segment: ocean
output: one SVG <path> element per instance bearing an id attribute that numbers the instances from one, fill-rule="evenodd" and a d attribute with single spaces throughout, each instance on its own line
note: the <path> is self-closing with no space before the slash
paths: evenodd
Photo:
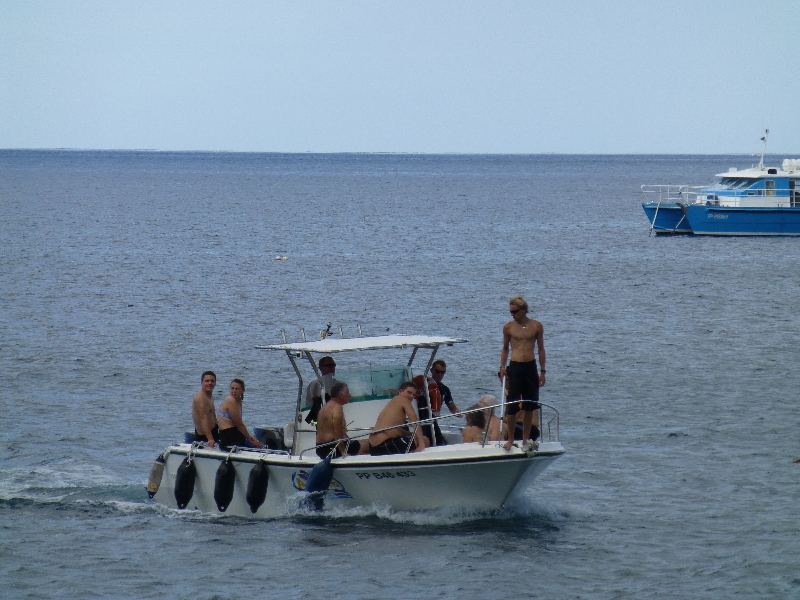
<path id="1" fill-rule="evenodd" d="M 268 154 L 0 150 L 0 364 L 4 377 L 0 399 L 6 423 L 0 436 L 0 596 L 7 598 L 358 598 L 800 598 L 800 386 L 798 339 L 800 304 L 800 239 L 788 238 L 655 237 L 641 208 L 640 185 L 711 183 L 714 174 L 758 161 L 750 156 L 676 156 Z M 523 501 L 492 514 L 390 512 L 379 508 L 311 514 L 302 511 L 264 522 L 167 509 L 148 500 L 144 487 L 155 456 L 191 428 L 190 403 L 204 369 L 217 371 L 217 404 L 234 376 L 246 380 L 244 420 L 250 427 L 291 421 L 297 387 L 285 357 L 254 346 L 315 334 L 330 322 L 346 336 L 398 333 L 442 334 L 471 340 L 439 352 L 449 365 L 445 379 L 460 407 L 500 390 L 496 375 L 510 296 L 524 295 L 544 328 L 548 374 L 541 400 L 558 407 L 564 455 L 539 477 Z"/>

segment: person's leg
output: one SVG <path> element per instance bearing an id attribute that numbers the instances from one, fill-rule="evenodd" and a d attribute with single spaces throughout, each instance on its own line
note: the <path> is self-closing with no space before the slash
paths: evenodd
<path id="1" fill-rule="evenodd" d="M 446 441 L 439 426 L 438 421 L 434 421 L 434 429 L 436 442 L 437 446 L 446 445 Z M 426 432 L 423 432 L 423 435 L 427 437 L 430 442 L 430 438 Z M 427 444 L 430 445 L 430 443 Z"/>
<path id="2" fill-rule="evenodd" d="M 528 440 L 531 427 L 533 419 L 533 410 L 523 410 L 522 433 L 522 445 L 523 449 L 527 447 Z"/>
<path id="3" fill-rule="evenodd" d="M 506 404 L 506 413 L 505 418 L 507 433 L 507 441 L 504 447 L 505 450 L 509 450 L 513 447 L 516 422 L 516 415 L 519 409 L 519 404 L 517 403 Z"/>

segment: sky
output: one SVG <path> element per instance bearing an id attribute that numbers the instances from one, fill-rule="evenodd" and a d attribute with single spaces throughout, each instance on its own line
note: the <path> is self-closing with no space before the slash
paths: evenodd
<path id="1" fill-rule="evenodd" d="M 0 0 L 0 148 L 147 149 L 169 151 L 468 153 L 684 154 L 759 153 L 765 129 L 770 128 L 768 152 L 800 156 L 800 0 L 636 0 L 338 1 Z"/>

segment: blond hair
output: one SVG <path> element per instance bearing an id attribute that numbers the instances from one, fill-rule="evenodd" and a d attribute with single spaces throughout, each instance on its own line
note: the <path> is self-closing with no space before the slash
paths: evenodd
<path id="1" fill-rule="evenodd" d="M 525 312 L 528 312 L 529 308 L 527 303 L 523 296 L 517 296 L 510 299 L 509 304 L 517 307 Z"/>

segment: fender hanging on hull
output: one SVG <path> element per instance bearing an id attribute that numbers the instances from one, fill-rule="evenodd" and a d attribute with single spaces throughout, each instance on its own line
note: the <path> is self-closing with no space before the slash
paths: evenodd
<path id="1" fill-rule="evenodd" d="M 152 499 L 159 489 L 163 475 L 165 463 L 164 455 L 163 453 L 158 456 L 153 465 L 151 470 L 146 488 L 149 498 Z"/>
<path id="2" fill-rule="evenodd" d="M 185 509 L 193 495 L 197 472 L 196 467 L 191 456 L 187 456 L 181 463 L 176 472 L 174 494 L 177 505 L 179 509 Z"/>
<path id="3" fill-rule="evenodd" d="M 224 460 L 220 465 L 217 471 L 215 480 L 214 497 L 217 507 L 220 512 L 225 512 L 233 499 L 236 472 L 234 466 L 230 460 Z"/>
<path id="4" fill-rule="evenodd" d="M 256 513 L 258 509 L 265 501 L 268 487 L 268 480 L 269 478 L 267 464 L 260 460 L 259 463 L 251 469 L 249 476 L 246 499 L 252 513 Z"/>

